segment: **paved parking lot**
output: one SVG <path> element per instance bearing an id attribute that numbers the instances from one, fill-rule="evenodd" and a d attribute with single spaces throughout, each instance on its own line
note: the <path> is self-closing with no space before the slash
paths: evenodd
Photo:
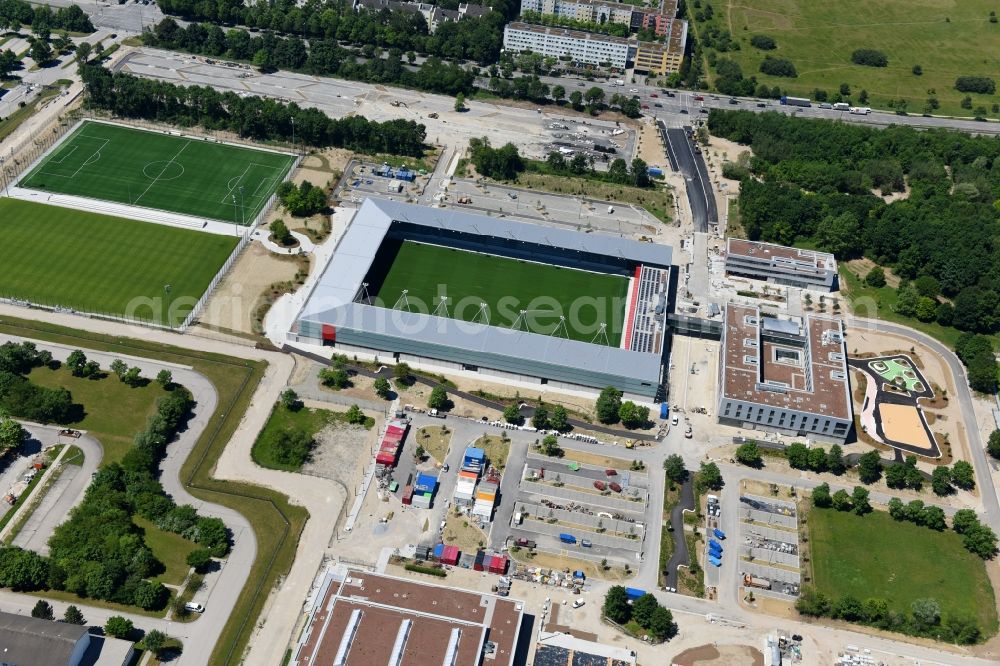
<path id="1" fill-rule="evenodd" d="M 794 504 L 782 500 L 751 495 L 741 495 L 739 507 L 740 518 L 739 565 L 740 574 L 769 580 L 771 589 L 754 588 L 753 592 L 793 601 L 798 595 L 801 578 L 799 571 L 797 512 Z"/>

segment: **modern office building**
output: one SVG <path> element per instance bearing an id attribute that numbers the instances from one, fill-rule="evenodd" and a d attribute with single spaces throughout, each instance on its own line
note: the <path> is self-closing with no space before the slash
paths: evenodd
<path id="1" fill-rule="evenodd" d="M 834 255 L 818 251 L 794 248 L 768 243 L 731 238 L 727 242 L 725 265 L 726 274 L 730 275 L 764 281 L 771 283 L 822 291 L 836 291 L 838 287 L 837 265 Z"/>
<path id="2" fill-rule="evenodd" d="M 513 666 L 522 618 L 521 603 L 508 598 L 428 584 L 357 570 L 326 572 L 309 611 L 309 620 L 294 652 L 291 666 L 345 666 L 379 664 L 402 666 L 424 666 L 435 664 L 462 666 Z"/>
<path id="3" fill-rule="evenodd" d="M 762 312 L 759 307 L 730 304 L 726 307 L 719 367 L 719 391 L 718 422 L 754 430 L 762 430 L 835 442 L 845 442 L 853 424 L 853 410 L 850 393 L 846 348 L 841 320 L 829 317 L 783 318 Z"/>

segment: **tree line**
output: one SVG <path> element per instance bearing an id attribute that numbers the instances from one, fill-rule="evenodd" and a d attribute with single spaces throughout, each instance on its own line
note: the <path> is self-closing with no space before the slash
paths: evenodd
<path id="1" fill-rule="evenodd" d="M 80 411 L 79 406 L 74 405 L 70 392 L 64 388 L 46 388 L 29 381 L 27 375 L 35 368 L 53 364 L 52 353 L 36 350 L 34 343 L 26 342 L 21 344 L 7 343 L 0 345 L 0 412 L 40 423 L 64 423 L 73 421 Z"/>
<path id="2" fill-rule="evenodd" d="M 8 28 L 15 31 L 20 29 L 21 25 L 31 25 L 33 30 L 37 34 L 54 30 L 63 30 L 84 33 L 91 33 L 96 30 L 89 18 L 79 6 L 71 5 L 55 9 L 43 4 L 35 6 L 24 0 L 0 0 L 0 28 Z"/>
<path id="3" fill-rule="evenodd" d="M 243 137 L 263 141 L 291 142 L 293 132 L 297 142 L 318 148 L 340 147 L 367 153 L 388 153 L 419 157 L 425 152 L 426 127 L 411 120 L 394 119 L 384 122 L 375 122 L 359 116 L 332 119 L 319 110 L 259 97 L 241 97 L 234 92 L 221 93 L 208 86 L 181 86 L 119 72 L 113 74 L 99 65 L 89 64 L 83 67 L 82 75 L 86 90 L 86 103 L 89 108 L 104 110 L 120 117 L 148 119 L 181 126 L 195 126 L 232 131 Z"/>
<path id="4" fill-rule="evenodd" d="M 367 45 L 453 59 L 466 59 L 485 64 L 497 61 L 502 46 L 503 30 L 506 20 L 516 15 L 519 8 L 512 0 L 503 0 L 493 4 L 493 10 L 480 17 L 466 17 L 459 21 L 443 21 L 432 35 L 423 15 L 415 11 L 380 9 L 355 11 L 351 2 L 344 0 L 310 0 L 303 3 L 287 0 L 265 3 L 255 2 L 247 4 L 240 0 L 157 0 L 164 14 L 179 16 L 189 21 L 245 26 L 252 29 L 341 42 L 360 46 Z"/>
<path id="5" fill-rule="evenodd" d="M 934 279 L 940 294 L 934 294 L 934 319 L 943 325 L 980 334 L 1000 331 L 1000 223 L 994 202 L 1000 198 L 1000 139 L 942 130 L 918 131 L 910 127 L 895 126 L 884 129 L 824 120 L 802 119 L 777 113 L 712 110 L 707 124 L 712 133 L 751 147 L 753 154 L 741 183 L 740 201 L 741 221 L 749 237 L 788 245 L 803 241 L 835 254 L 842 261 L 864 256 L 891 269 L 908 284 L 926 276 Z M 904 191 L 907 186 L 910 193 L 889 203 L 877 195 Z M 911 293 L 914 314 L 922 294 Z"/>

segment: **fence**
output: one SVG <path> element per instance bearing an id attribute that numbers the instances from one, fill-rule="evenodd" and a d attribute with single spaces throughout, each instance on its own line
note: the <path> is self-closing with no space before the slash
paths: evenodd
<path id="1" fill-rule="evenodd" d="M 0 294 L 0 303 L 33 309 L 43 310 L 51 312 L 77 315 L 92 318 L 112 321 L 126 324 L 166 330 L 177 330 L 155 317 L 146 318 L 141 316 L 107 312 L 82 310 L 60 304 L 38 301 L 31 301 L 15 296 Z"/>
<path id="2" fill-rule="evenodd" d="M 252 239 L 251 234 L 247 232 L 242 234 L 239 241 L 231 254 L 223 265 L 213 278 L 200 298 L 182 323 L 179 328 L 181 332 L 185 331 L 202 311 L 209 298 L 222 280 L 239 257 L 242 252 Z M 273 198 L 273 194 L 265 210 L 271 206 Z"/>
<path id="3" fill-rule="evenodd" d="M 30 171 L 67 132 L 77 127 L 82 121 L 82 112 L 77 109 L 57 118 L 57 125 L 53 127 L 51 132 L 44 132 L 38 135 L 28 137 L 15 147 L 11 148 L 9 155 L 13 162 L 12 166 L 6 164 L 2 171 L 3 187 L 5 191 L 12 185 L 16 183 L 20 173 Z M 27 157 L 21 158 L 20 153 L 25 150 L 29 151 Z M 22 164 L 27 164 L 26 168 L 22 168 Z"/>

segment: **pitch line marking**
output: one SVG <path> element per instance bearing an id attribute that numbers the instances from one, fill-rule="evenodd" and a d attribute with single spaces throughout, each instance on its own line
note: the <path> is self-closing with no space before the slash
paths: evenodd
<path id="1" fill-rule="evenodd" d="M 189 139 L 174 156 L 168 160 L 166 164 L 160 173 L 132 203 L 134 205 L 155 185 L 159 177 L 163 175 L 169 167 L 192 142 Z"/>

